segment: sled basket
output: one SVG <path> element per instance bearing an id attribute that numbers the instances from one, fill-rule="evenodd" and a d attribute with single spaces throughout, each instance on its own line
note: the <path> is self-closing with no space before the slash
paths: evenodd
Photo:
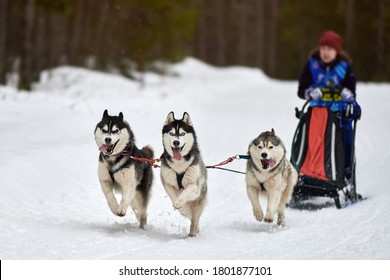
<path id="1" fill-rule="evenodd" d="M 356 180 L 355 171 L 356 163 L 354 149 L 354 144 L 356 129 L 356 123 L 360 116 L 360 107 L 354 100 L 344 104 L 345 111 L 333 112 L 327 107 L 320 106 L 310 107 L 304 112 L 307 102 L 299 112 L 296 108 L 297 116 L 300 120 L 292 144 L 291 161 L 299 173 L 299 180 L 294 190 L 292 202 L 290 206 L 299 204 L 311 197 L 320 196 L 333 198 L 338 209 L 343 207 L 340 201 L 339 193 L 343 192 L 347 204 L 357 201 L 361 196 L 356 193 Z"/>

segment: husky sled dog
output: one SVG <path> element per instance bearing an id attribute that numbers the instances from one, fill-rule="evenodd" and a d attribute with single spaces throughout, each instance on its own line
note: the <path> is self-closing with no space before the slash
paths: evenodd
<path id="1" fill-rule="evenodd" d="M 161 158 L 161 179 L 164 187 L 173 204 L 174 209 L 178 209 L 181 214 L 191 220 L 189 236 L 196 236 L 199 231 L 199 219 L 206 203 L 207 185 L 207 170 L 203 162 L 198 148 L 197 139 L 189 114 L 184 112 L 182 119 L 175 119 L 173 112 L 169 112 L 162 130 L 162 136 L 164 152 Z"/>
<path id="2" fill-rule="evenodd" d="M 262 133 L 250 143 L 248 150 L 250 157 L 247 163 L 247 172 L 246 177 L 247 189 L 247 193 L 252 205 L 255 218 L 259 221 L 263 221 L 263 212 L 259 200 L 259 194 L 266 195 L 268 198 L 266 215 L 264 221 L 272 224 L 276 211 L 278 212 L 277 225 L 284 225 L 285 221 L 284 212 L 285 207 L 291 198 L 294 187 L 297 182 L 298 176 L 297 172 L 291 163 L 286 159 L 286 150 L 284 144 L 275 134 L 274 129 L 267 131 Z"/>
<path id="3" fill-rule="evenodd" d="M 125 216 L 130 205 L 140 223 L 139 227 L 143 229 L 147 222 L 147 208 L 150 196 L 153 177 L 152 169 L 150 164 L 136 161 L 130 157 L 147 158 L 151 159 L 155 156 L 151 146 L 146 146 L 139 150 L 135 144 L 134 135 L 128 123 L 124 121 L 122 112 L 117 116 L 110 116 L 105 109 L 102 119 L 97 125 L 94 132 L 97 145 L 100 151 L 98 169 L 98 173 L 102 189 L 107 201 L 109 207 L 114 214 L 118 216 Z M 114 195 L 114 191 L 121 193 L 121 200 L 119 205 Z"/>

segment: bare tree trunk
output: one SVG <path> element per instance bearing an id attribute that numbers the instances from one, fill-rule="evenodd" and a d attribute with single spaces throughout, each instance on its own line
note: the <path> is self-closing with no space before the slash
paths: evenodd
<path id="1" fill-rule="evenodd" d="M 347 0 L 346 13 L 346 25 L 345 40 L 346 46 L 350 49 L 352 48 L 353 44 L 353 38 L 354 24 L 355 4 L 355 0 Z"/>
<path id="2" fill-rule="evenodd" d="M 97 63 L 96 67 L 99 69 L 103 70 L 107 65 L 108 61 L 108 56 L 110 56 L 110 54 L 104 52 L 109 49 L 105 46 L 107 45 L 105 44 L 100 43 L 108 37 L 106 36 L 107 30 L 107 22 L 109 14 L 110 8 L 110 3 L 108 2 L 105 4 L 101 5 L 101 12 L 100 19 L 97 26 L 97 30 L 95 34 L 95 37 L 94 44 L 96 47 L 95 53 L 96 55 Z"/>
<path id="3" fill-rule="evenodd" d="M 200 0 L 199 3 L 199 9 L 200 13 L 198 21 L 197 39 L 196 50 L 195 52 L 197 57 L 203 60 L 207 61 L 207 55 L 206 57 L 207 51 L 207 20 L 207 11 L 208 9 L 207 4 L 207 0 Z"/>
<path id="4" fill-rule="evenodd" d="M 73 16 L 73 20 L 70 21 L 71 27 L 69 30 L 68 38 L 70 38 L 69 44 L 68 61 L 71 64 L 81 66 L 80 52 L 82 41 L 82 26 L 84 14 L 84 0 L 78 0 L 76 6 Z"/>
<path id="5" fill-rule="evenodd" d="M 264 69 L 264 54 L 265 38 L 264 34 L 265 30 L 264 25 L 264 2 L 263 0 L 257 1 L 259 0 L 255 0 L 255 6 L 254 8 L 256 12 L 255 15 L 255 21 L 256 25 L 255 28 L 256 32 L 255 36 L 256 40 L 256 59 L 257 65 L 260 69 Z"/>
<path id="6" fill-rule="evenodd" d="M 224 1 L 218 0 L 213 3 L 216 3 L 216 41 L 217 47 L 216 60 L 218 65 L 223 66 L 225 65 L 225 39 L 226 41 L 225 34 L 225 18 L 226 16 L 224 7 L 225 5 Z"/>
<path id="7" fill-rule="evenodd" d="M 8 0 L 0 0 L 0 84 L 6 84 L 7 64 L 7 22 L 8 4 Z"/>
<path id="8" fill-rule="evenodd" d="M 96 66 L 95 63 L 88 62 L 87 58 L 90 58 L 93 54 L 95 50 L 95 46 L 90 42 L 93 42 L 93 30 L 92 26 L 96 25 L 96 22 L 94 22 L 94 17 L 97 12 L 102 9 L 101 5 L 97 6 L 96 0 L 84 0 L 83 15 L 83 23 L 79 27 L 81 30 L 81 46 L 79 50 L 80 54 L 79 55 L 80 65 L 83 67 L 93 68 Z M 99 21 L 103 20 L 100 17 L 98 20 Z"/>
<path id="9" fill-rule="evenodd" d="M 45 68 L 49 69 L 54 67 L 56 64 L 54 57 L 53 44 L 54 39 L 53 32 L 53 19 L 54 15 L 49 14 L 47 15 L 46 16 L 46 21 L 44 33 L 45 33 L 46 41 L 47 39 L 45 46 L 46 61 Z"/>
<path id="10" fill-rule="evenodd" d="M 377 57 L 377 73 L 378 77 L 384 78 L 387 77 L 386 69 L 385 56 L 386 58 L 385 43 L 386 37 L 385 30 L 386 18 L 385 14 L 386 4 L 387 0 L 379 0 L 379 4 L 378 2 L 379 7 L 378 26 L 377 42 L 378 46 Z"/>
<path id="11" fill-rule="evenodd" d="M 33 81 L 39 80 L 39 76 L 41 71 L 45 69 L 47 62 L 47 54 L 45 51 L 45 47 L 48 43 L 48 39 L 45 35 L 45 27 L 47 23 L 45 13 L 43 10 L 37 9 L 36 14 L 37 21 L 36 22 L 36 37 L 34 47 L 34 51 L 35 55 L 33 56 L 32 73 L 32 77 Z"/>
<path id="12" fill-rule="evenodd" d="M 270 10 L 271 16 L 270 23 L 268 51 L 268 72 L 270 76 L 274 76 L 276 73 L 277 58 L 276 54 L 277 46 L 277 41 L 278 35 L 277 37 L 278 29 L 278 16 L 279 0 L 272 0 L 271 3 L 271 12 Z"/>
<path id="13" fill-rule="evenodd" d="M 35 10 L 35 0 L 23 0 L 22 31 L 23 36 L 22 43 L 21 59 L 20 70 L 19 89 L 31 90 L 32 78 L 32 68 L 33 38 L 33 34 Z"/>
<path id="14" fill-rule="evenodd" d="M 237 4 L 239 5 L 238 9 L 238 18 L 237 16 L 238 22 L 238 63 L 242 65 L 246 65 L 246 61 L 247 39 L 247 1 L 243 1 Z"/>

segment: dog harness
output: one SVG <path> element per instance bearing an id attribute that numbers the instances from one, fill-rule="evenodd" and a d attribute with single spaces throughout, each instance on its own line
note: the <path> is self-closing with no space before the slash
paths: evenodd
<path id="1" fill-rule="evenodd" d="M 112 170 L 109 170 L 110 177 L 111 177 L 114 182 L 114 174 L 115 174 L 125 167 L 128 164 L 131 159 L 132 158 L 128 158 L 127 160 L 116 168 Z"/>
<path id="2" fill-rule="evenodd" d="M 180 191 L 182 189 L 184 189 L 184 187 L 182 183 L 183 178 L 185 173 L 181 173 L 181 174 L 176 173 L 177 181 Z"/>
<path id="3" fill-rule="evenodd" d="M 179 188 L 179 190 L 183 190 L 184 188 L 184 184 L 183 186 L 182 182 L 185 172 L 181 173 L 177 173 L 172 169 L 176 174 L 177 183 Z M 164 151 L 160 157 L 160 160 L 164 158 L 167 158 L 167 155 Z"/>
<path id="4" fill-rule="evenodd" d="M 110 176 L 114 182 L 114 175 L 128 165 L 131 160 L 139 161 L 140 158 L 135 158 L 133 157 L 131 151 L 130 153 L 130 148 L 132 148 L 132 145 L 128 144 L 125 148 L 121 153 L 121 155 L 127 157 L 127 160 L 117 167 L 109 171 Z M 142 161 L 144 170 L 145 170 L 151 166 L 151 163 L 150 163 L 146 161 Z M 103 157 L 105 157 L 104 154 Z"/>

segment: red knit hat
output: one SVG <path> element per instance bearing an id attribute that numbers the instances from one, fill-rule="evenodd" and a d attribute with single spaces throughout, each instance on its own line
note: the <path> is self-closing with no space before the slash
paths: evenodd
<path id="1" fill-rule="evenodd" d="M 333 48 L 338 52 L 342 49 L 341 48 L 343 40 L 341 36 L 335 32 L 333 31 L 325 31 L 321 36 L 319 40 L 319 44 L 320 46 L 324 45 L 329 46 Z"/>

